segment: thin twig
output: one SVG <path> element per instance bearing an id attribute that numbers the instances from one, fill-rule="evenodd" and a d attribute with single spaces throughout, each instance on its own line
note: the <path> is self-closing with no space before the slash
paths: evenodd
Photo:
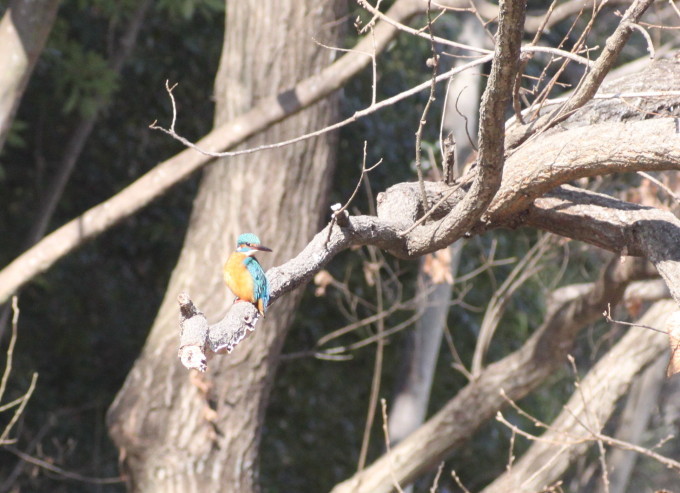
<path id="1" fill-rule="evenodd" d="M 668 0 L 668 1 L 672 8 L 676 13 L 678 16 L 679 18 L 680 16 L 680 11 L 673 0 Z"/>
<path id="2" fill-rule="evenodd" d="M 445 462 L 441 462 L 439 466 L 432 485 L 430 489 L 430 493 L 436 493 L 436 492 L 441 475 L 443 471 L 444 466 Z"/>
<path id="3" fill-rule="evenodd" d="M 355 197 L 362 183 L 362 181 L 365 175 L 378 167 L 383 162 L 382 158 L 370 167 L 366 169 L 367 147 L 367 141 L 364 141 L 363 154 L 363 158 L 362 165 L 361 174 L 356 184 L 355 188 L 350 197 L 345 204 L 345 205 L 333 213 L 336 217 L 346 211 L 349 206 Z"/>
<path id="4" fill-rule="evenodd" d="M 436 50 L 432 26 L 431 11 L 431 0 L 428 0 L 427 8 L 426 10 L 428 31 L 430 36 L 430 44 L 432 56 L 430 60 L 432 68 L 432 75 L 429 95 L 421 116 L 416 133 L 416 149 L 415 164 L 423 202 L 425 210 L 429 209 L 429 203 L 425 189 L 424 180 L 421 163 L 422 145 L 422 133 L 427 120 L 427 116 L 432 103 L 435 99 L 436 80 L 439 64 L 439 57 Z"/>
<path id="5" fill-rule="evenodd" d="M 380 398 L 383 424 L 382 425 L 384 436 L 386 451 L 389 461 L 389 467 L 390 473 L 395 489 L 400 493 L 404 493 L 396 478 L 394 471 L 393 458 L 391 454 L 391 447 L 388 428 L 387 406 L 385 398 Z"/>
<path id="6" fill-rule="evenodd" d="M 647 173 L 642 171 L 638 171 L 637 174 L 647 179 L 661 188 L 668 194 L 677 202 L 680 202 L 680 196 L 678 195 L 666 185 L 651 175 Z"/>
<path id="7" fill-rule="evenodd" d="M 650 36 L 648 32 L 640 24 L 636 23 L 631 23 L 631 27 L 632 27 L 642 34 L 646 41 L 649 54 L 651 59 L 655 59 L 655 50 Z"/>
<path id="8" fill-rule="evenodd" d="M 437 209 L 440 205 L 446 201 L 449 197 L 461 187 L 461 184 L 454 184 L 444 196 L 437 202 L 421 217 L 416 221 L 407 229 L 399 232 L 399 236 L 403 237 L 407 235 L 420 225 L 426 221 Z"/>
<path id="9" fill-rule="evenodd" d="M 632 323 L 616 320 L 611 317 L 611 307 L 608 302 L 607 310 L 603 312 L 603 315 L 608 322 L 620 324 L 634 327 L 638 327 L 650 330 L 664 334 L 669 336 L 669 332 L 667 330 L 659 329 L 654 327 L 641 324 Z"/>
<path id="10" fill-rule="evenodd" d="M 381 339 L 384 339 L 400 331 L 405 329 L 414 323 L 419 317 L 419 313 L 410 317 L 406 320 L 386 330 L 380 335 L 377 334 L 366 338 L 362 340 L 352 344 L 344 346 L 336 346 L 325 351 L 326 354 L 337 354 L 355 350 L 366 346 Z"/>
<path id="11" fill-rule="evenodd" d="M 457 474 L 455 470 L 452 470 L 451 475 L 454 480 L 458 486 L 462 489 L 464 493 L 470 493 L 470 492 L 465 486 Z"/>
<path id="12" fill-rule="evenodd" d="M 412 88 L 356 112 L 346 119 L 321 129 L 287 140 L 271 144 L 266 144 L 236 151 L 216 152 L 206 150 L 170 129 L 159 126 L 155 120 L 148 128 L 163 132 L 188 147 L 204 155 L 212 157 L 231 157 L 258 152 L 265 150 L 279 148 L 316 137 L 338 129 L 414 95 L 430 87 L 431 81 L 429 80 Z M 452 69 L 439 75 L 436 79 L 437 83 L 447 79 L 472 67 L 486 63 L 494 57 L 492 53 L 476 59 L 464 65 Z M 173 103 L 173 121 L 176 120 L 176 108 Z M 176 84 L 170 88 L 166 81 L 166 91 L 173 90 Z"/>
<path id="13" fill-rule="evenodd" d="M 65 470 L 48 462 L 29 455 L 13 447 L 6 447 L 5 449 L 14 454 L 24 461 L 40 467 L 68 479 L 94 484 L 116 484 L 124 482 L 123 478 L 119 477 L 101 478 L 91 477 L 68 471 Z"/>
<path id="14" fill-rule="evenodd" d="M 11 304 L 13 312 L 11 324 L 12 333 L 6 354 L 6 362 L 5 367 L 0 385 L 0 402 L 2 399 L 5 392 L 8 379 L 12 369 L 12 365 L 13 353 L 17 338 L 18 320 L 20 310 L 18 306 L 18 298 L 15 294 L 12 298 Z"/>
<path id="15" fill-rule="evenodd" d="M 460 117 L 464 119 L 465 125 L 465 131 L 470 145 L 475 151 L 479 151 L 473 140 L 469 130 L 468 117 L 461 112 L 458 106 L 459 100 L 465 87 L 458 93 L 454 107 L 457 113 Z M 465 163 L 460 163 L 463 164 Z"/>
<path id="16" fill-rule="evenodd" d="M 8 443 L 7 438 L 11 430 L 23 413 L 25 408 L 33 393 L 37 382 L 38 374 L 36 371 L 32 376 L 31 382 L 28 389 L 22 398 L 20 405 L 16 409 L 11 419 L 4 429 L 0 438 L 0 446 L 4 444 Z"/>
<path id="17" fill-rule="evenodd" d="M 369 400 L 368 413 L 365 425 L 357 470 L 361 472 L 364 468 L 367 456 L 371 430 L 373 425 L 378 398 L 380 390 L 384 351 L 385 339 L 381 337 L 385 330 L 384 317 L 377 320 L 377 335 L 380 336 L 377 342 L 371 387 Z M 381 276 L 379 270 L 375 273 L 377 304 L 378 313 L 384 312 L 384 296 Z M 373 263 L 378 263 L 377 255 L 375 247 L 369 247 L 369 254 Z"/>
<path id="18" fill-rule="evenodd" d="M 364 177 L 371 171 L 379 166 L 383 160 L 382 158 L 369 168 L 366 168 L 367 148 L 367 141 L 364 141 L 362 168 L 361 173 L 354 190 L 350 197 L 346 202 L 344 206 L 339 207 L 339 203 L 331 206 L 333 212 L 328 230 L 328 234 L 326 240 L 327 244 L 329 241 L 335 224 L 342 220 L 343 214 L 346 214 L 347 209 L 355 197 L 362 183 Z M 347 225 L 340 222 L 341 227 Z M 348 219 L 343 219 L 346 223 Z"/>

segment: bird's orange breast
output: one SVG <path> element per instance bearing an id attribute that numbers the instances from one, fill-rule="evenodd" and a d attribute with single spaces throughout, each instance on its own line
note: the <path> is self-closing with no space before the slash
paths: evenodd
<path id="1" fill-rule="evenodd" d="M 237 298 L 253 303 L 255 302 L 253 280 L 251 275 L 248 271 L 243 261 L 247 256 L 238 252 L 233 252 L 230 256 L 224 266 L 223 271 L 223 275 L 225 283 Z"/>

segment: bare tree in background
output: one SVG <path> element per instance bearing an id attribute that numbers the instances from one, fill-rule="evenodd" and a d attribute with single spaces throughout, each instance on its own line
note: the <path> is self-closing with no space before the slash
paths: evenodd
<path id="1" fill-rule="evenodd" d="M 0 73 L 0 151 L 4 144 L 30 76 L 41 53 L 56 16 L 59 0 L 28 1 L 24 0 L 11 0 L 0 22 L 0 50 L 3 54 L 3 69 Z"/>

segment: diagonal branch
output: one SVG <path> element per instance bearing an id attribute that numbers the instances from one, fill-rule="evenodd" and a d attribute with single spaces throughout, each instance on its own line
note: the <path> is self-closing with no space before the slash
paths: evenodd
<path id="1" fill-rule="evenodd" d="M 479 138 L 479 150 L 474 180 L 465 196 L 441 222 L 422 226 L 417 229 L 407 237 L 407 252 L 419 251 L 425 244 L 436 250 L 449 245 L 469 231 L 486 210 L 501 184 L 504 160 L 505 112 L 511 100 L 515 77 L 518 69 L 526 5 L 526 0 L 506 0 L 499 3 L 499 23 L 496 35 L 496 46 L 488 82 L 482 98 L 480 109 Z"/>
<path id="2" fill-rule="evenodd" d="M 622 255 L 646 256 L 655 266 L 668 286 L 675 301 L 680 304 L 680 252 L 677 247 L 680 243 L 680 220 L 670 212 L 626 202 L 605 195 L 578 189 L 565 185 L 536 200 L 533 206 L 529 208 L 525 224 L 537 228 L 591 244 Z"/>
<path id="3" fill-rule="evenodd" d="M 618 259 L 613 259 L 586 293 L 574 298 L 555 300 L 544 322 L 521 348 L 499 361 L 488 366 L 478 378 L 467 385 L 437 413 L 420 428 L 393 448 L 391 457 L 383 456 L 363 471 L 335 487 L 331 493 L 360 492 L 385 493 L 393 489 L 389 471 L 393 470 L 399 484 L 407 484 L 434 466 L 467 439 L 480 426 L 492 417 L 505 403 L 501 390 L 513 400 L 519 399 L 537 387 L 557 368 L 566 361 L 566 352 L 582 328 L 601 316 L 602 308 L 609 302 L 616 303 L 622 296 L 629 281 L 643 274 L 645 262 L 628 260 L 622 264 Z M 517 368 L 522 368 L 523 372 L 516 372 Z"/>
<path id="4" fill-rule="evenodd" d="M 507 141 L 507 148 L 514 148 L 523 142 L 531 135 L 545 130 L 568 118 L 572 113 L 590 100 L 600 87 L 604 78 L 611 69 L 634 30 L 634 26 L 654 0 L 635 0 L 624 14 L 618 26 L 606 42 L 605 47 L 593 66 L 583 78 L 572 96 L 563 106 L 552 112 L 542 116 L 530 124 L 521 125 L 508 132 Z"/>
<path id="5" fill-rule="evenodd" d="M 484 489 L 482 493 L 531 492 L 539 490 L 559 479 L 573 460 L 582 455 L 592 442 L 603 438 L 600 434 L 601 429 L 584 429 L 583 424 L 589 420 L 589 414 L 594 414 L 594 421 L 602 425 L 608 420 L 619 398 L 627 391 L 634 376 L 648 364 L 656 360 L 666 344 L 666 338 L 652 332 L 631 329 L 592 369 L 551 426 L 509 470 Z M 640 323 L 663 326 L 665 321 L 674 310 L 675 305 L 671 300 L 656 302 L 645 314 Z"/>

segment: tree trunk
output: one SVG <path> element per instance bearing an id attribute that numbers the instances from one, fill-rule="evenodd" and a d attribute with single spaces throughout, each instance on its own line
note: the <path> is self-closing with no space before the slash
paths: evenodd
<path id="1" fill-rule="evenodd" d="M 54 22 L 60 0 L 12 0 L 0 23 L 0 52 L 2 56 L 2 69 L 0 73 L 0 151 L 3 146 L 7 135 L 20 101 L 36 62 L 44 46 L 45 42 Z"/>
<path id="2" fill-rule="evenodd" d="M 144 349 L 108 413 L 110 433 L 123 455 L 132 491 L 186 492 L 223 491 L 257 491 L 257 451 L 264 412 L 280 349 L 299 298 L 299 292 L 276 301 L 257 330 L 230 355 L 213 359 L 208 374 L 188 373 L 177 360 L 178 323 L 177 294 L 186 290 L 213 321 L 224 315 L 231 305 L 231 297 L 221 280 L 221 267 L 240 232 L 255 232 L 275 253 L 258 257 L 266 269 L 291 257 L 308 242 L 325 214 L 323 206 L 334 162 L 334 137 L 325 136 L 305 143 L 217 161 L 206 170 L 196 199 L 185 244 L 162 305 Z M 337 9 L 344 1 L 253 0 L 227 3 L 225 41 L 215 86 L 216 126 L 249 109 L 261 99 L 291 86 L 297 81 L 321 70 L 331 62 L 335 53 L 317 45 L 312 38 L 319 37 L 319 28 L 337 19 Z M 279 141 L 320 128 L 335 119 L 336 101 L 332 97 L 246 142 L 248 147 Z M 339 33 L 324 32 L 325 41 L 333 46 Z"/>

